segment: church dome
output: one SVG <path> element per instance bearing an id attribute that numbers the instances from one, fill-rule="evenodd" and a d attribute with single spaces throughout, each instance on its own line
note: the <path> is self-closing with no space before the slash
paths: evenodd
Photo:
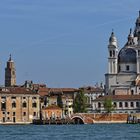
<path id="1" fill-rule="evenodd" d="M 125 47 L 121 49 L 118 55 L 118 62 L 121 63 L 136 63 L 136 51 L 134 49 L 130 48 L 127 48 Z"/>

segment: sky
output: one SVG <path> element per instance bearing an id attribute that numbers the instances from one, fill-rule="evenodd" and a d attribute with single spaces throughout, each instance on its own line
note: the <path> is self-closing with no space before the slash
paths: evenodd
<path id="1" fill-rule="evenodd" d="M 31 80 L 35 83 L 44 83 L 49 87 L 73 87 L 77 88 L 83 86 L 93 86 L 97 83 L 104 82 L 105 80 L 104 74 L 108 72 L 108 62 L 107 64 L 108 53 L 107 46 L 109 37 L 113 29 L 118 40 L 119 47 L 122 48 L 126 42 L 129 31 L 130 28 L 134 29 L 135 25 L 135 21 L 138 16 L 138 12 L 140 9 L 139 4 L 139 0 L 100 0 L 4 0 L 0 0 L 0 85 L 4 85 L 4 79 L 6 62 L 11 54 L 16 66 L 17 84 L 21 85 L 26 80 Z"/>

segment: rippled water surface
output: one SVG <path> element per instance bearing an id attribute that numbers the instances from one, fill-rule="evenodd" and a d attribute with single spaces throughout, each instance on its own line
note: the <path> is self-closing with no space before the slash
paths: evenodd
<path id="1" fill-rule="evenodd" d="M 92 125 L 46 125 L 0 125 L 0 140 L 140 140 L 140 124 L 134 124 L 136 125 L 130 124 L 94 124 Z"/>

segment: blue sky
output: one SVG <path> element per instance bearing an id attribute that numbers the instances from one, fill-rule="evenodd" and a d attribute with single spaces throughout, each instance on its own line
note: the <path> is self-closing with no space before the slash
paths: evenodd
<path id="1" fill-rule="evenodd" d="M 17 77 L 17 84 L 22 84 L 26 80 L 33 80 L 34 83 L 45 83 L 50 87 L 77 87 L 89 85 L 94 85 L 98 82 L 104 81 L 104 75 L 107 71 L 107 61 L 108 53 L 107 51 L 108 39 L 113 28 L 117 38 L 121 49 L 127 40 L 127 36 L 130 28 L 134 29 L 135 21 L 138 16 L 139 6 L 139 0 L 123 0 L 119 1 L 105 0 L 25 0 L 1 0 L 0 3 L 0 84 L 4 85 L 4 70 L 10 53 L 11 53 L 16 65 Z"/>

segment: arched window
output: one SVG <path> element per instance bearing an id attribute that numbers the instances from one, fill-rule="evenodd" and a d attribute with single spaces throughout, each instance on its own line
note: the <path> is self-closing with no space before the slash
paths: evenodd
<path id="1" fill-rule="evenodd" d="M 131 95 L 134 95 L 134 90 L 131 90 Z"/>
<path id="2" fill-rule="evenodd" d="M 113 56 L 115 56 L 115 50 L 113 50 Z"/>
<path id="3" fill-rule="evenodd" d="M 25 108 L 27 107 L 27 103 L 25 102 L 23 102 L 23 106 L 22 104 L 23 108 Z"/>
<path id="4" fill-rule="evenodd" d="M 16 101 L 12 102 L 12 108 L 16 108 L 16 103 L 14 102 Z"/>
<path id="5" fill-rule="evenodd" d="M 6 110 L 6 102 L 1 102 L 1 108 L 2 112 L 4 110 Z"/>
<path id="6" fill-rule="evenodd" d="M 112 51 L 110 51 L 110 57 L 112 57 Z"/>
<path id="7" fill-rule="evenodd" d="M 114 107 L 117 107 L 117 103 L 115 101 L 114 103 Z"/>
<path id="8" fill-rule="evenodd" d="M 113 95 L 115 95 L 115 90 L 113 90 Z"/>
<path id="9" fill-rule="evenodd" d="M 125 107 L 128 107 L 128 102 L 125 102 Z"/>
<path id="10" fill-rule="evenodd" d="M 119 102 L 119 107 L 122 107 L 122 102 Z"/>
<path id="11" fill-rule="evenodd" d="M 133 107 L 134 107 L 134 103 L 132 102 L 130 102 L 130 106 Z"/>

